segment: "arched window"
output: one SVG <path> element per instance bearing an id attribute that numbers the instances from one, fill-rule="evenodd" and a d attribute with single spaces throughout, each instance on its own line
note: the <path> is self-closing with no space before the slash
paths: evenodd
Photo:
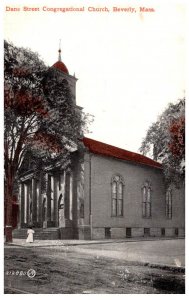
<path id="1" fill-rule="evenodd" d="M 149 182 L 147 180 L 144 185 L 142 187 L 142 216 L 145 218 L 150 218 L 151 216 L 151 187 Z"/>
<path id="2" fill-rule="evenodd" d="M 168 189 L 166 193 L 166 217 L 169 219 L 173 218 L 172 217 L 172 193 L 171 189 Z"/>
<path id="3" fill-rule="evenodd" d="M 123 216 L 123 188 L 124 184 L 123 179 L 120 175 L 115 175 L 112 179 L 111 183 L 112 195 L 112 202 L 111 215 L 114 216 Z"/>

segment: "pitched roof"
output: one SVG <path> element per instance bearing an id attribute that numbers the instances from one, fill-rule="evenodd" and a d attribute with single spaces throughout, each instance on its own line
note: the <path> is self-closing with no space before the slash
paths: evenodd
<path id="1" fill-rule="evenodd" d="M 153 167 L 160 169 L 162 169 L 162 165 L 159 163 L 147 157 L 140 154 L 125 150 L 111 145 L 107 144 L 88 138 L 84 137 L 83 140 L 84 146 L 88 148 L 89 151 L 95 154 L 111 157 L 127 161 L 130 161 L 136 163 Z"/>

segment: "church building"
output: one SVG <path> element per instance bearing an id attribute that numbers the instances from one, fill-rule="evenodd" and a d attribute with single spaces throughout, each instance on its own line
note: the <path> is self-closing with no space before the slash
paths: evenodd
<path id="1" fill-rule="evenodd" d="M 13 237 L 26 237 L 25 232 L 29 225 L 33 224 L 36 239 L 92 239 L 121 238 L 157 236 L 185 236 L 185 209 L 184 188 L 177 189 L 173 184 L 166 189 L 163 172 L 161 164 L 145 156 L 122 149 L 89 138 L 83 137 L 83 150 L 76 150 L 71 153 L 71 165 L 67 168 L 58 172 L 49 167 L 46 173 L 36 178 L 33 173 L 29 171 L 20 178 L 19 197 L 19 215 L 18 228 L 13 231 Z M 59 50 L 59 60 L 51 67 L 56 69 L 62 79 L 68 81 L 74 103 L 76 104 L 76 77 L 70 75 L 68 69 L 61 59 L 61 50 Z"/>

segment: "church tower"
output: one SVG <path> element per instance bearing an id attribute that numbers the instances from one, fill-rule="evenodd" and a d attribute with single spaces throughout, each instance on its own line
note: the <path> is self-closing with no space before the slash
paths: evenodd
<path id="1" fill-rule="evenodd" d="M 54 64 L 53 64 L 52 68 L 55 68 L 64 81 L 66 81 L 68 83 L 71 93 L 74 104 L 76 105 L 76 85 L 77 79 L 74 74 L 74 76 L 70 75 L 68 69 L 64 63 L 63 62 L 61 56 L 61 48 L 59 44 L 58 57 L 58 61 Z"/>

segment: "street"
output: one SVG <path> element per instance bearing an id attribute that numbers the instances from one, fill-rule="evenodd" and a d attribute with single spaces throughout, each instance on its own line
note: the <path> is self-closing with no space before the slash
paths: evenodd
<path id="1" fill-rule="evenodd" d="M 179 269 L 184 263 L 184 240 L 169 240 L 167 241 L 145 241 L 118 243 L 114 242 L 105 244 L 101 243 L 97 244 L 75 245 L 53 245 L 52 241 L 47 245 L 38 243 L 27 246 L 13 245 L 5 245 L 5 293 L 63 294 L 147 294 L 184 293 L 184 287 L 185 277 L 183 268 Z"/>

